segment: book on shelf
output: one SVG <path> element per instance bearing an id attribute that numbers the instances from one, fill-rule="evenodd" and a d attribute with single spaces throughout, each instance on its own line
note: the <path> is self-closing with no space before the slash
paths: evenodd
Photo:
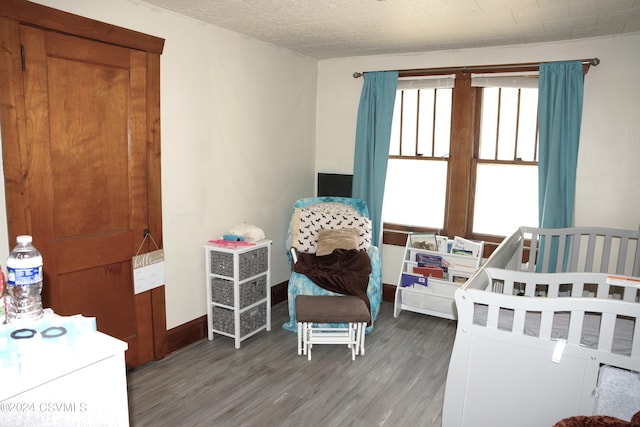
<path id="1" fill-rule="evenodd" d="M 449 280 L 455 283 L 463 284 L 475 273 L 476 269 L 473 267 L 457 264 L 450 267 L 448 272 L 449 274 Z"/>
<path id="2" fill-rule="evenodd" d="M 443 253 L 447 253 L 449 252 L 448 241 L 448 237 L 446 236 L 436 235 L 437 249 L 438 252 Z"/>
<path id="3" fill-rule="evenodd" d="M 472 256 L 477 257 L 481 256 L 480 251 L 482 247 L 482 243 L 470 240 L 457 236 L 455 236 L 453 240 L 453 244 L 450 252 L 464 255 L 468 255 Z"/>
<path id="4" fill-rule="evenodd" d="M 415 257 L 416 262 L 421 266 L 430 266 L 447 267 L 446 261 L 445 261 L 442 256 L 433 254 L 423 253 L 416 253 Z"/>
<path id="5" fill-rule="evenodd" d="M 451 282 L 459 284 L 465 284 L 469 277 L 452 275 L 451 278 Z"/>
<path id="6" fill-rule="evenodd" d="M 443 268 L 436 266 L 416 266 L 412 269 L 414 274 L 419 274 L 426 277 L 444 278 L 444 272 Z"/>
<path id="7" fill-rule="evenodd" d="M 409 241 L 411 247 L 417 249 L 437 251 L 437 243 L 436 234 L 432 232 L 425 233 L 413 233 L 409 235 Z"/>
<path id="8" fill-rule="evenodd" d="M 421 275 L 412 274 L 408 273 L 403 273 L 401 277 L 401 287 L 411 287 L 415 285 L 428 286 L 428 278 Z"/>
<path id="9" fill-rule="evenodd" d="M 451 253 L 457 255 L 474 256 L 473 253 L 473 251 L 469 250 L 460 249 L 456 248 L 453 248 Z"/>

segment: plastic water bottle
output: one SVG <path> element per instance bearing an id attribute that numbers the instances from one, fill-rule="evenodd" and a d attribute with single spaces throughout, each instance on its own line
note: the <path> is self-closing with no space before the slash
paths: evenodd
<path id="1" fill-rule="evenodd" d="M 43 316 L 41 296 L 42 284 L 42 256 L 32 244 L 32 236 L 26 235 L 17 236 L 17 245 L 11 252 L 7 260 L 7 291 L 9 295 L 9 304 L 7 312 L 7 323 L 35 320 Z"/>

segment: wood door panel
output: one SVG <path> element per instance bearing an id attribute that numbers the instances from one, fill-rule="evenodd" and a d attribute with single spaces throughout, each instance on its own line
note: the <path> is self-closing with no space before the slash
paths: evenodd
<path id="1" fill-rule="evenodd" d="M 137 336 L 136 317 L 133 297 L 133 287 L 130 262 L 121 262 L 58 275 L 58 289 L 60 297 L 60 302 L 56 311 L 64 315 L 82 314 L 91 317 L 96 317 L 97 326 L 99 330 L 110 335 L 126 340 Z"/>
<path id="2" fill-rule="evenodd" d="M 53 200 L 54 233 L 57 239 L 82 235 L 108 232 L 130 228 L 130 217 L 128 159 L 128 121 L 129 73 L 123 69 L 53 58 L 48 61 L 48 80 L 56 83 L 49 86 L 51 173 Z"/>
<path id="3" fill-rule="evenodd" d="M 85 236 L 81 239 L 75 239 L 59 240 L 55 242 L 56 252 L 55 256 L 56 262 L 56 274 L 63 274 L 84 269 L 95 268 L 101 265 L 109 265 L 119 262 L 127 262 L 131 265 L 131 251 L 133 236 L 131 232 L 123 232 L 115 234 L 92 236 Z"/>
<path id="4" fill-rule="evenodd" d="M 137 337 L 140 345 L 138 345 L 138 354 L 137 356 L 141 363 L 153 360 L 154 356 L 153 329 L 155 326 L 153 323 L 153 300 L 152 302 L 153 291 L 150 290 L 145 292 L 135 295 L 136 305 L 136 316 L 138 323 Z"/>

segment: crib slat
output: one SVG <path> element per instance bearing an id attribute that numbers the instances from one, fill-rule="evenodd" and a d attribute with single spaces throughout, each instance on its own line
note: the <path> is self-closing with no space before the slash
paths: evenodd
<path id="1" fill-rule="evenodd" d="M 547 293 L 547 297 L 554 297 L 554 298 L 559 296 L 559 285 L 558 281 L 553 283 L 549 283 L 548 286 Z"/>
<path id="2" fill-rule="evenodd" d="M 525 287 L 524 295 L 530 297 L 535 297 L 535 287 L 536 289 L 535 283 L 531 282 L 524 283 Z"/>
<path id="3" fill-rule="evenodd" d="M 540 241 L 540 246 L 539 251 L 543 249 L 542 258 L 542 263 L 541 272 L 549 272 L 549 266 L 550 250 L 549 250 L 551 243 L 552 236 L 548 233 L 543 235 L 543 240 Z M 542 248 L 542 244 L 544 241 L 544 248 Z"/>
<path id="4" fill-rule="evenodd" d="M 609 270 L 609 266 L 611 251 L 612 235 L 605 235 L 603 244 L 602 253 L 600 272 L 603 273 L 607 273 Z"/>
<path id="5" fill-rule="evenodd" d="M 486 327 L 488 328 L 497 329 L 499 314 L 499 306 L 491 305 L 488 308 L 487 320 L 487 324 Z"/>
<path id="6" fill-rule="evenodd" d="M 638 289 L 632 286 L 627 286 L 624 288 L 623 299 L 624 301 L 635 302 L 637 302 Z"/>
<path id="7" fill-rule="evenodd" d="M 636 277 L 640 277 L 640 237 L 636 237 L 635 240 L 636 247 L 635 258 L 633 264 L 632 272 L 632 276 Z"/>
<path id="8" fill-rule="evenodd" d="M 554 312 L 544 311 L 541 314 L 540 331 L 539 336 L 540 338 L 549 339 L 551 338 L 551 333 L 553 320 L 553 316 Z"/>
<path id="9" fill-rule="evenodd" d="M 549 238 L 547 234 L 544 235 L 540 234 L 537 263 L 539 264 L 539 268 L 536 269 L 536 272 L 546 272 L 548 268 L 549 251 L 547 251 Z"/>
<path id="10" fill-rule="evenodd" d="M 636 317 L 635 320 L 635 324 L 632 341 L 631 358 L 635 358 L 640 356 L 640 318 Z"/>
<path id="11" fill-rule="evenodd" d="M 608 299 L 610 289 L 610 285 L 606 283 L 598 283 L 596 298 L 604 299 Z"/>
<path id="12" fill-rule="evenodd" d="M 586 256 L 585 261 L 584 271 L 592 272 L 593 270 L 594 257 L 595 247 L 597 236 L 593 233 L 589 233 L 588 236 L 587 252 Z"/>
<path id="13" fill-rule="evenodd" d="M 571 263 L 566 271 L 578 271 L 578 262 L 580 254 L 580 248 L 582 244 L 582 235 L 577 231 L 573 233 L 571 240 Z"/>
<path id="14" fill-rule="evenodd" d="M 521 267 L 523 260 L 525 241 L 525 235 L 524 237 L 525 232 L 522 227 L 519 229 L 520 235 L 520 243 L 514 255 L 505 268 L 515 270 L 521 270 Z"/>
<path id="15" fill-rule="evenodd" d="M 552 245 L 553 237 L 552 233 L 548 233 L 544 235 L 544 248 L 542 264 L 542 268 L 541 272 L 549 272 L 549 268 L 551 251 L 550 249 Z"/>
<path id="16" fill-rule="evenodd" d="M 568 234 L 561 234 L 558 238 L 559 242 L 558 243 L 558 250 L 556 256 L 556 266 L 555 271 L 558 272 L 567 271 L 564 262 L 565 249 L 568 238 Z"/>
<path id="17" fill-rule="evenodd" d="M 524 330 L 525 324 L 526 312 L 525 310 L 515 310 L 514 312 L 512 332 L 517 335 L 524 335 Z"/>
<path id="18" fill-rule="evenodd" d="M 573 283 L 571 295 L 573 297 L 582 297 L 583 295 L 584 287 L 584 283 L 580 282 L 578 283 Z"/>
<path id="19" fill-rule="evenodd" d="M 600 328 L 600 333 L 598 341 L 598 350 L 606 351 L 611 353 L 614 332 L 615 328 L 616 314 L 614 313 L 602 313 L 602 316 Z"/>
<path id="20" fill-rule="evenodd" d="M 622 236 L 620 239 L 620 243 L 617 262 L 616 269 L 616 274 L 625 274 L 625 270 L 627 258 L 627 254 L 629 246 L 629 238 L 626 236 Z"/>
<path id="21" fill-rule="evenodd" d="M 624 275 L 639 276 L 640 274 L 640 242 L 638 237 L 638 233 L 622 233 L 618 236 L 619 242 L 618 254 L 615 269 L 615 273 Z M 634 254 L 633 258 L 629 259 L 630 254 Z M 633 248 L 635 245 L 635 252 Z"/>
<path id="22" fill-rule="evenodd" d="M 583 322 L 585 313 L 584 311 L 572 311 L 570 317 L 569 329 L 567 339 L 570 344 L 580 345 L 581 334 L 583 326 Z"/>
<path id="23" fill-rule="evenodd" d="M 506 280 L 503 282 L 503 286 L 502 293 L 509 295 L 513 295 L 514 283 L 514 281 L 512 280 Z"/>
<path id="24" fill-rule="evenodd" d="M 529 256 L 527 264 L 527 271 L 531 272 L 536 271 L 536 265 L 538 262 L 537 258 L 538 256 L 538 242 L 541 237 L 538 233 L 532 232 L 530 247 Z"/>

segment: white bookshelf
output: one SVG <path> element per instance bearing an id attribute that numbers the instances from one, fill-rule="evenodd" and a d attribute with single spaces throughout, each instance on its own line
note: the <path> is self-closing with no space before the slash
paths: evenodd
<path id="1" fill-rule="evenodd" d="M 394 307 L 394 317 L 398 317 L 401 311 L 405 310 L 454 320 L 458 319 L 454 299 L 454 292 L 479 268 L 482 257 L 483 242 L 477 242 L 480 246 L 479 257 L 412 248 L 410 243 L 411 239 L 407 239 L 401 270 L 396 289 Z M 413 268 L 418 266 L 416 259 L 417 254 L 440 256 L 448 265 L 448 274 L 443 278 L 426 277 L 423 284 L 416 284 L 409 286 L 403 286 L 403 275 L 409 274 L 414 275 Z M 419 281 L 420 277 L 418 275 L 415 281 Z"/>

